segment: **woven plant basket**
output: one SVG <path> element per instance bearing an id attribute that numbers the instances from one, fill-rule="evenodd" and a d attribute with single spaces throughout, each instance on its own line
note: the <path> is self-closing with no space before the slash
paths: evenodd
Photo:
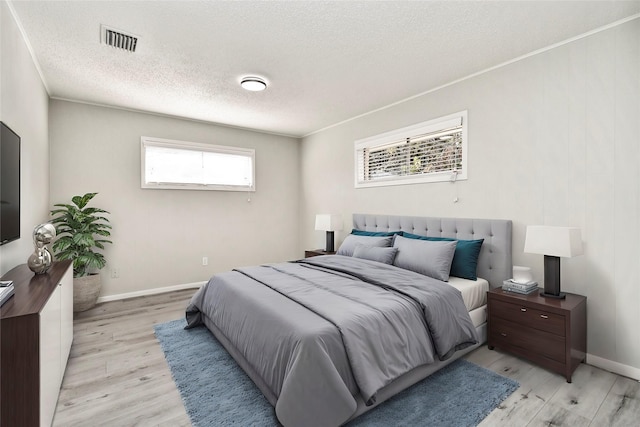
<path id="1" fill-rule="evenodd" d="M 85 311 L 95 306 L 101 289 L 101 281 L 99 273 L 91 275 L 75 278 L 73 279 L 74 295 L 74 312 L 80 312 Z"/>

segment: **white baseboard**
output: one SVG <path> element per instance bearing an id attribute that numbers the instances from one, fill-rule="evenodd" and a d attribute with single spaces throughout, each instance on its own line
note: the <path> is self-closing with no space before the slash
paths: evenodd
<path id="1" fill-rule="evenodd" d="M 192 289 L 199 288 L 205 284 L 206 284 L 206 280 L 202 282 L 198 282 L 183 284 L 169 286 L 160 288 L 156 288 L 133 292 L 127 293 L 104 296 L 98 297 L 97 303 L 113 301 L 158 294 L 175 291 L 187 289 Z"/>
<path id="2" fill-rule="evenodd" d="M 610 372 L 634 379 L 640 381 L 640 369 L 596 356 L 591 354 L 587 354 L 586 359 L 586 363 L 593 366 L 606 370 Z"/>

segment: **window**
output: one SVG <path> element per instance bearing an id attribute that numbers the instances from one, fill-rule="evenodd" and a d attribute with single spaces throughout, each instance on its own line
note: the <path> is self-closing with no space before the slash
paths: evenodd
<path id="1" fill-rule="evenodd" d="M 360 140 L 355 141 L 355 188 L 446 181 L 453 181 L 467 178 L 467 155 L 466 132 L 467 111 L 458 113 Z"/>
<path id="2" fill-rule="evenodd" d="M 141 137 L 141 184 L 142 188 L 171 189 L 220 190 L 231 191 L 255 191 L 255 150 L 249 149 L 205 144 L 146 137 Z"/>

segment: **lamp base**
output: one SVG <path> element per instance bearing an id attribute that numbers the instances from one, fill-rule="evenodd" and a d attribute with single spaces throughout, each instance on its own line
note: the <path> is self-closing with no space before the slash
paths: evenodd
<path id="1" fill-rule="evenodd" d="M 541 291 L 539 295 L 546 298 L 563 299 L 567 298 L 566 297 L 566 294 L 563 292 L 558 293 L 560 294 L 552 294 Z"/>
<path id="2" fill-rule="evenodd" d="M 556 256 L 552 256 L 544 255 L 544 288 L 540 295 L 546 298 L 562 299 L 566 298 L 566 294 L 560 291 L 560 258 Z"/>
<path id="3" fill-rule="evenodd" d="M 325 251 L 328 252 L 334 252 L 334 232 L 332 231 L 326 231 L 326 242 Z"/>

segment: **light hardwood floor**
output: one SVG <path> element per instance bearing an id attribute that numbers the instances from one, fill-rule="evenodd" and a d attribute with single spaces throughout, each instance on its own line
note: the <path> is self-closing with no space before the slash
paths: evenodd
<path id="1" fill-rule="evenodd" d="M 188 301 L 195 290 L 187 290 L 159 295 L 100 304 L 92 310 L 76 315 L 74 322 L 74 340 L 55 415 L 54 426 L 191 426 L 161 349 L 153 333 L 153 325 L 182 317 Z M 491 351 L 484 345 L 466 356 L 468 360 L 518 381 L 522 386 L 496 409 L 480 425 L 484 427 L 503 426 L 640 426 L 640 383 L 584 364 L 579 366 L 570 385 L 560 376 L 499 351 Z"/>

